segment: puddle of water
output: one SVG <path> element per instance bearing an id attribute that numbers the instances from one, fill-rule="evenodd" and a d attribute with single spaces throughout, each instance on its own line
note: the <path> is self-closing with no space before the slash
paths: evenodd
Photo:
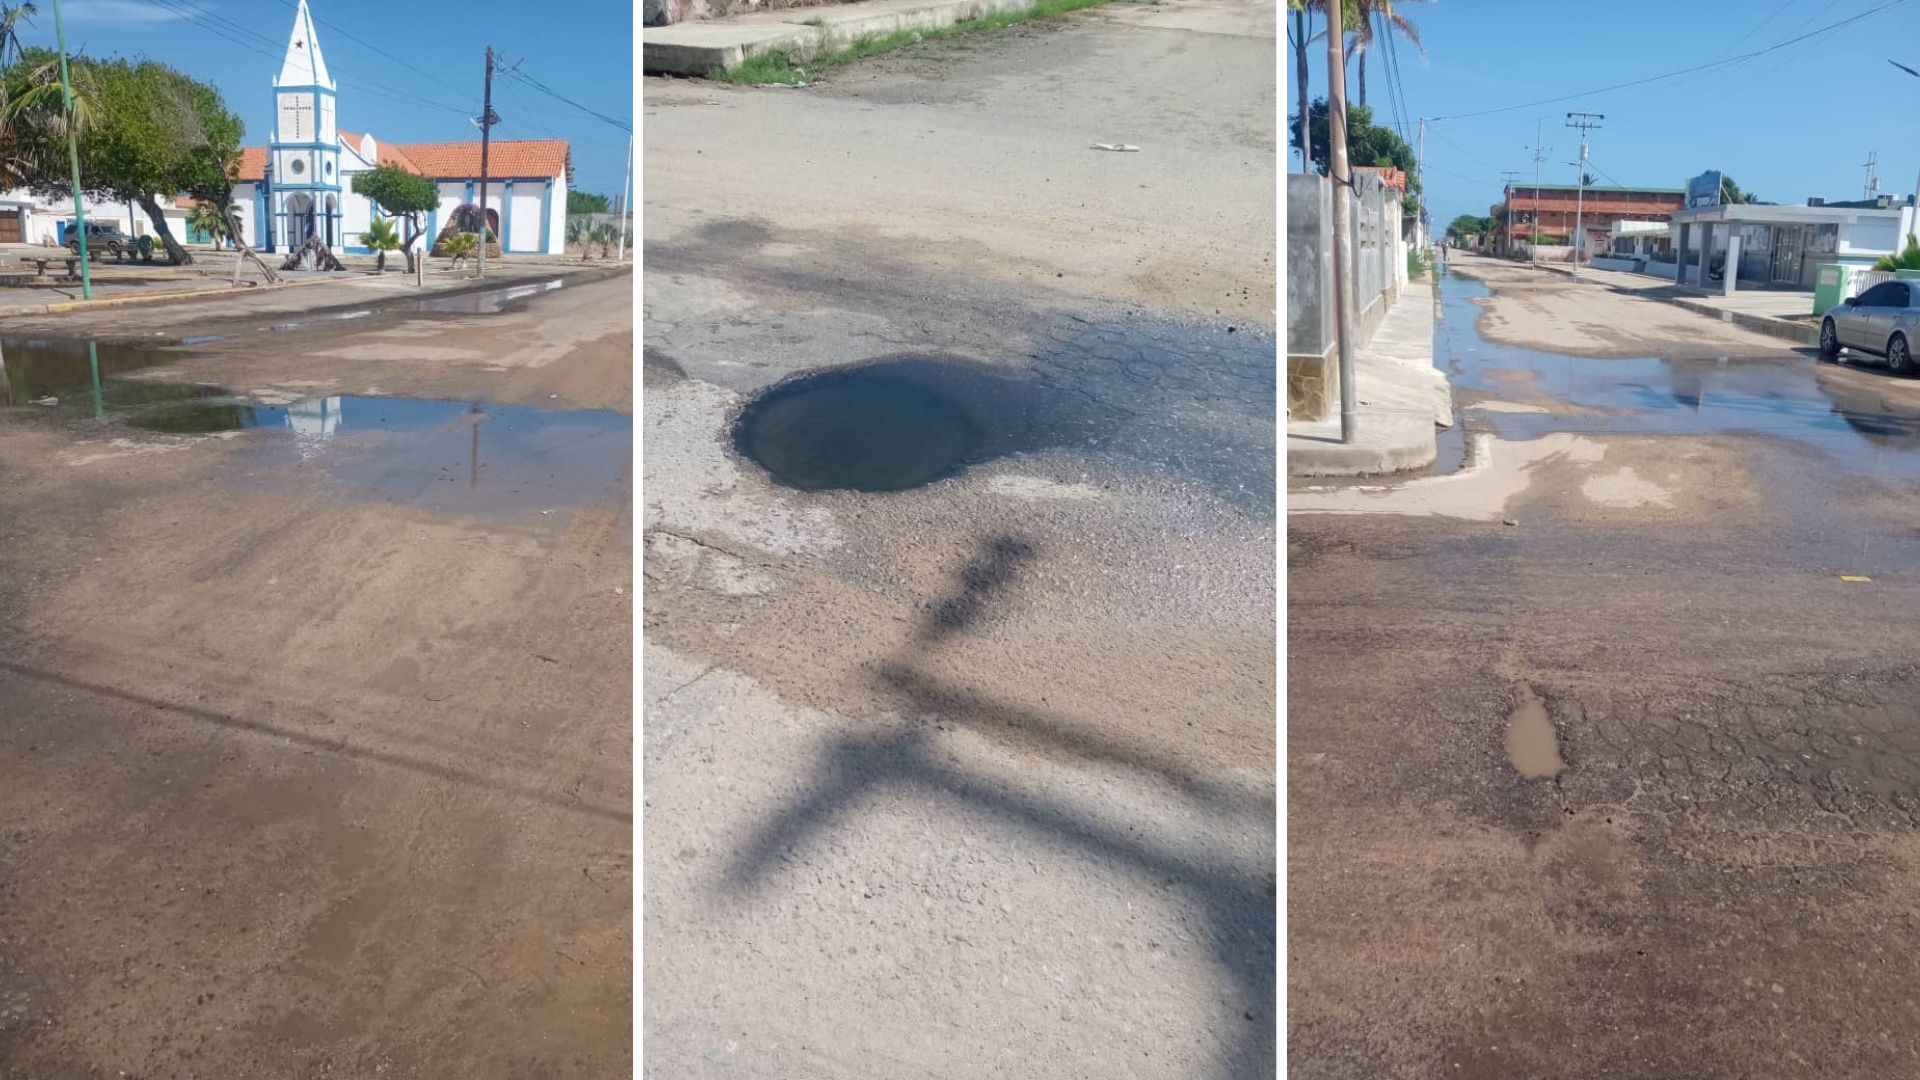
<path id="1" fill-rule="evenodd" d="M 1551 432 L 1650 434 L 1752 433 L 1786 438 L 1856 461 L 1869 457 L 1886 470 L 1920 475 L 1920 389 L 1875 367 L 1855 369 L 1818 362 L 1808 353 L 1785 353 L 1779 358 L 1702 357 L 1606 359 L 1569 356 L 1498 343 L 1480 335 L 1481 308 L 1472 299 L 1492 295 L 1485 283 L 1449 273 L 1441 279 L 1443 317 L 1436 325 L 1436 362 L 1458 387 L 1574 406 L 1537 412 L 1476 411 L 1476 420 L 1508 439 L 1527 439 Z"/>
<path id="2" fill-rule="evenodd" d="M 758 401 L 742 418 L 735 432 L 739 449 L 782 483 L 803 490 L 842 489 L 869 492 L 892 492 L 926 484 L 955 472 L 970 460 L 980 442 L 980 434 L 963 410 L 949 400 L 907 380 L 890 378 L 884 368 L 866 368 L 786 385 Z"/>
<path id="3" fill-rule="evenodd" d="M 225 394 L 220 388 L 127 378 L 132 373 L 179 359 L 159 350 L 140 346 L 108 345 L 68 340 L 0 339 L 0 408 L 25 407 L 63 417 L 95 416 L 165 401 L 186 401 Z"/>
<path id="4" fill-rule="evenodd" d="M 1550 779 L 1564 771 L 1565 765 L 1559 753 L 1557 735 L 1544 703 L 1530 687 L 1522 685 L 1521 700 L 1510 716 L 1506 734 L 1506 749 L 1510 763 L 1524 779 Z"/>
<path id="5" fill-rule="evenodd" d="M 1129 319 L 1102 324 L 1068 320 L 1041 351 L 1006 369 L 939 355 L 902 355 L 816 372 L 775 385 L 749 404 L 733 426 L 733 446 L 785 485 L 808 490 L 899 491 L 933 482 L 980 463 L 1011 455 L 1063 452 L 1129 469 L 1149 469 L 1204 486 L 1230 501 L 1270 515 L 1275 505 L 1277 369 L 1273 337 L 1260 332 Z"/>
<path id="6" fill-rule="evenodd" d="M 254 429 L 263 437 L 246 449 L 268 466 L 300 463 L 320 466 L 329 480 L 353 494 L 417 505 L 444 512 L 508 512 L 555 509 L 624 496 L 631 451 L 631 418 L 617 413 L 585 410 L 565 411 L 393 397 L 337 396 L 272 407 L 223 401 L 170 402 L 135 412 L 126 419 L 131 426 L 170 433 L 202 433 Z"/>
<path id="7" fill-rule="evenodd" d="M 445 512 L 496 513 L 555 509 L 626 497 L 632 438 L 631 417 L 609 411 L 563 411 L 381 396 L 337 396 L 269 406 L 240 400 L 221 387 L 129 378 L 130 373 L 180 359 L 178 355 L 145 348 L 66 341 L 3 341 L 4 370 L 0 372 L 0 413 L 105 423 L 172 435 L 254 431 L 257 436 L 236 447 L 243 473 L 282 490 L 291 478 L 282 468 L 293 465 L 350 496 L 407 503 Z"/>

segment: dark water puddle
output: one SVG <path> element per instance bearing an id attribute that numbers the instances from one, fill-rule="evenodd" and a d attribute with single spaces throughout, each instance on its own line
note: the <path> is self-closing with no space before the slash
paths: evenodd
<path id="1" fill-rule="evenodd" d="M 1070 452 L 1134 468 L 1145 467 L 1205 486 L 1231 502 L 1272 514 L 1276 463 L 1276 352 L 1272 334 L 1138 319 L 1106 325 L 1069 320 L 1020 366 L 996 367 L 945 355 L 901 354 L 809 374 L 774 385 L 744 409 L 733 427 L 734 446 L 785 485 L 804 490 L 902 491 L 952 476 L 970 466 L 1011 455 Z"/>
<path id="2" fill-rule="evenodd" d="M 1894 378 L 1878 365 L 1842 366 L 1819 362 L 1809 350 L 1784 351 L 1779 358 L 1700 357 L 1604 359 L 1557 354 L 1493 342 L 1480 335 L 1482 307 L 1472 301 L 1493 292 L 1481 281 L 1449 273 L 1442 278 L 1443 318 L 1436 326 L 1436 362 L 1458 388 L 1553 408 L 1543 413 L 1501 413 L 1469 409 L 1475 421 L 1505 438 L 1528 439 L 1552 432 L 1706 435 L 1728 433 L 1769 435 L 1798 442 L 1850 459 L 1869 454 L 1896 471 L 1920 472 L 1920 384 Z"/>
<path id="3" fill-rule="evenodd" d="M 250 404 L 221 387 L 130 378 L 133 373 L 180 359 L 154 349 L 78 342 L 0 340 L 6 366 L 0 376 L 0 420 L 10 415 L 171 434 L 204 434 L 249 431 L 256 434 L 240 447 L 239 469 L 253 480 L 281 491 L 298 473 L 350 496 L 405 503 L 440 511 L 498 513 L 556 509 L 627 497 L 632 434 L 631 417 L 605 411 L 560 411 L 453 401 L 336 395 L 280 405 Z"/>

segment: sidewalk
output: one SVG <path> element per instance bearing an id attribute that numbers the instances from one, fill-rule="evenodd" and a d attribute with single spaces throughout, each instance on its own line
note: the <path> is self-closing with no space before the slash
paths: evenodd
<path id="1" fill-rule="evenodd" d="M 1316 421 L 1289 421 L 1287 431 L 1287 469 L 1290 477 L 1377 475 L 1426 467 L 1436 460 L 1437 429 L 1453 424 L 1451 392 L 1444 374 L 1433 366 L 1435 300 L 1431 276 L 1425 280 L 1409 284 L 1368 344 L 1356 350 L 1354 359 L 1357 409 L 1355 444 L 1340 443 L 1341 424 L 1337 409 L 1330 418 Z"/>
<path id="2" fill-rule="evenodd" d="M 996 12 L 1024 10 L 1033 6 L 1034 0 L 863 0 L 853 3 L 813 6 L 753 13 L 721 19 L 642 28 L 643 73 L 705 77 L 716 68 L 730 70 L 741 65 L 748 57 L 778 50 L 802 59 L 843 48 L 864 35 L 883 35 L 901 31 L 937 29 Z"/>

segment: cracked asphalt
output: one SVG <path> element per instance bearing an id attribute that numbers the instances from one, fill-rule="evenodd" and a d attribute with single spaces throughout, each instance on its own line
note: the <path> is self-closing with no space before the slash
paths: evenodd
<path id="1" fill-rule="evenodd" d="M 1827 366 L 1783 342 L 1769 345 L 1704 318 L 1652 356 L 1639 304 L 1601 287 L 1458 261 L 1493 287 L 1449 277 L 1436 353 L 1454 376 L 1464 426 L 1495 437 L 1490 470 L 1363 493 L 1294 493 L 1288 524 L 1289 1068 L 1293 1076 L 1879 1077 L 1920 1072 L 1920 833 L 1920 655 L 1912 614 L 1920 597 L 1920 516 L 1913 503 L 1920 387 L 1865 359 Z M 1551 780 L 1525 780 L 1509 761 L 1508 729 L 1533 694 L 1544 703 L 1565 768 Z M 1502 334 L 1499 343 L 1480 336 L 1475 305 Z M 1515 461 L 1510 490 L 1489 481 Z M 1322 514 L 1330 498 L 1358 512 Z"/>
<path id="2" fill-rule="evenodd" d="M 1275 352 L 1271 242 L 1273 199 L 1273 11 L 1233 0 L 1178 5 L 1118 4 L 1043 26 L 893 54 L 794 93 L 648 82 L 644 409 L 645 1069 L 658 1077 L 1261 1077 L 1275 1074 Z M 885 494 L 786 488 L 736 450 L 729 432 L 753 397 L 786 381 L 864 366 L 946 403 L 976 436 L 966 466 L 928 485 Z M 1143 155 L 1091 153 L 1092 131 L 1126 131 Z M 771 165 L 790 182 L 755 186 Z"/>

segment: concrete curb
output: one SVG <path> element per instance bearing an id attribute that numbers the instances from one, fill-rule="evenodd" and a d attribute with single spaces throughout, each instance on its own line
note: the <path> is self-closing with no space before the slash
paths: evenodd
<path id="1" fill-rule="evenodd" d="M 0 320 L 38 315 L 75 313 L 103 309 L 194 300 L 217 301 L 254 297 L 283 290 L 322 285 L 338 285 L 352 279 L 337 277 L 317 277 L 309 279 L 257 285 L 245 288 L 231 287 L 143 294 L 12 307 L 0 310 Z M 541 273 L 511 280 L 464 281 L 441 288 L 429 288 L 413 293 L 344 302 L 329 307 L 349 308 L 417 295 L 448 295 L 506 287 L 547 276 Z M 555 264 L 551 267 L 555 274 L 583 284 L 631 273 L 631 264 L 567 271 Z M 550 264 L 533 264 L 545 268 Z"/>
<path id="2" fill-rule="evenodd" d="M 1743 328 L 1789 340 L 1801 345 L 1813 344 L 1817 338 L 1818 328 L 1771 317 L 1720 309 L 1682 297 L 1655 297 L 1669 303 L 1699 313 L 1717 317 L 1724 321 Z"/>
<path id="3" fill-rule="evenodd" d="M 807 59 L 848 46 L 861 36 L 890 34 L 898 31 L 939 29 L 996 12 L 1029 10 L 1035 0 L 869 0 L 844 6 L 802 8 L 745 16 L 734 20 L 689 23 L 642 29 L 643 73 L 705 77 L 715 69 L 734 70 L 751 57 L 773 51 L 785 51 L 797 59 Z"/>

